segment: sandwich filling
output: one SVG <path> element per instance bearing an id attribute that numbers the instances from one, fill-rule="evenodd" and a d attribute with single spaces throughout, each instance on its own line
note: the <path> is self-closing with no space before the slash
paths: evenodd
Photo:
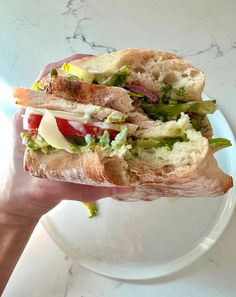
<path id="1" fill-rule="evenodd" d="M 116 156 L 125 160 L 128 164 L 136 160 L 141 160 L 158 169 L 171 165 L 176 170 L 180 170 L 186 166 L 191 166 L 204 158 L 210 147 L 215 151 L 224 147 L 231 146 L 230 141 L 222 138 L 212 139 L 208 132 L 209 126 L 206 120 L 206 115 L 214 113 L 216 106 L 215 100 L 201 101 L 186 100 L 187 93 L 184 85 L 175 90 L 172 84 L 163 84 L 160 95 L 142 86 L 142 82 L 131 80 L 129 65 L 122 66 L 118 72 L 107 75 L 96 73 L 91 73 L 72 64 L 64 64 L 60 70 L 52 70 L 46 81 L 40 81 L 33 86 L 33 90 L 25 89 L 15 89 L 14 94 L 18 104 L 27 107 L 24 117 L 24 130 L 21 134 L 24 143 L 28 150 L 40 151 L 45 154 L 51 154 L 58 150 L 64 150 L 72 154 L 80 153 L 86 150 L 94 150 L 98 148 L 111 157 Z"/>

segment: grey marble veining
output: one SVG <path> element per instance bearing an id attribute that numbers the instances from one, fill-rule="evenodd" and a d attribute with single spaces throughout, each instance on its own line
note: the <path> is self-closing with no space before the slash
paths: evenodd
<path id="1" fill-rule="evenodd" d="M 71 51 L 71 52 L 76 53 L 77 51 L 73 48 L 72 41 L 80 40 L 82 42 L 86 44 L 93 50 L 101 49 L 105 52 L 109 52 L 108 53 L 115 51 L 116 49 L 110 46 L 99 44 L 93 41 L 90 41 L 86 35 L 87 34 L 83 33 L 83 22 L 85 22 L 89 20 L 89 18 L 83 18 L 78 20 L 77 19 L 76 26 L 72 35 L 70 36 L 66 36 L 65 39 L 67 44 Z"/>
<path id="2" fill-rule="evenodd" d="M 66 9 L 62 14 L 62 16 L 67 15 L 68 15 L 75 19 L 75 26 L 71 34 L 65 37 L 65 41 L 68 47 L 70 48 L 71 52 L 75 53 L 78 51 L 73 47 L 73 43 L 76 43 L 78 40 L 89 46 L 90 48 L 91 49 L 96 51 L 97 49 L 102 50 L 105 52 L 112 52 L 116 50 L 115 48 L 111 46 L 98 43 L 90 39 L 86 32 L 85 28 L 86 22 L 92 21 L 92 17 L 91 13 L 92 7 L 91 3 L 89 3 L 89 0 L 78 0 L 80 1 L 73 0 L 69 0 L 66 5 Z M 89 8 L 89 11 L 86 10 L 86 8 Z"/>
<path id="3" fill-rule="evenodd" d="M 200 55 L 213 50 L 215 51 L 215 55 L 214 58 L 220 57 L 224 54 L 219 45 L 220 44 L 218 44 L 214 41 L 213 40 L 210 44 L 210 46 L 208 48 L 199 50 L 197 52 L 189 54 L 185 54 L 184 57 L 186 58 L 195 56 Z"/>
<path id="4" fill-rule="evenodd" d="M 16 18 L 8 24 L 12 25 L 15 29 L 15 32 L 17 32 L 21 30 L 25 30 L 23 29 L 27 26 L 35 27 L 39 26 L 39 23 L 37 22 L 32 21 L 28 16 L 25 16 L 21 15 L 17 17 Z"/>
<path id="5" fill-rule="evenodd" d="M 235 76 L 236 62 L 236 0 L 220 1 L 206 0 L 190 1 L 186 0 L 172 1 L 151 0 L 141 1 L 122 0 L 118 1 L 99 0 L 68 0 L 56 1 L 0 0 L 0 58 L 0 80 L 10 87 L 15 86 L 31 86 L 41 67 L 46 64 L 78 52 L 96 54 L 131 47 L 142 47 L 170 51 L 186 58 L 195 65 L 204 70 L 206 77 L 206 92 L 217 100 L 218 105 L 225 115 L 236 134 L 235 108 L 236 80 Z M 236 216 L 218 242 L 209 252 L 190 267 L 176 274 L 161 280 L 153 280 L 137 282 L 113 280 L 93 273 L 80 266 L 62 253 L 51 240 L 41 226 L 37 228 L 9 283 L 3 297 L 102 297 L 134 296 L 191 297 L 234 297 L 236 289 L 235 277 L 236 273 L 235 245 L 236 239 Z"/>

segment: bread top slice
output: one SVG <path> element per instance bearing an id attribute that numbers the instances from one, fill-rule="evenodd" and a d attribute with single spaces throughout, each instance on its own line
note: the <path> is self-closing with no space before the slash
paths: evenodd
<path id="1" fill-rule="evenodd" d="M 184 87 L 186 91 L 187 95 L 185 96 L 185 100 L 201 100 L 201 97 L 205 82 L 204 74 L 203 71 L 199 70 L 194 67 L 187 61 L 178 56 L 171 53 L 159 51 L 142 49 L 128 49 L 98 56 L 92 56 L 70 62 L 81 68 L 85 69 L 94 74 L 102 79 L 118 71 L 122 66 L 127 65 L 130 67 L 131 71 L 130 81 L 136 82 L 161 96 L 161 90 L 164 84 L 172 84 L 173 89 L 172 92 L 171 97 L 175 99 L 180 99 L 176 92 L 179 88 Z"/>
<path id="2" fill-rule="evenodd" d="M 117 73 L 122 66 L 128 65 L 131 70 L 131 74 L 128 83 L 135 82 L 145 87 L 161 97 L 163 85 L 168 84 L 172 84 L 172 91 L 171 98 L 183 100 L 183 96 L 179 96 L 177 90 L 183 87 L 186 94 L 184 100 L 201 100 L 201 95 L 204 84 L 204 76 L 203 72 L 190 65 L 187 61 L 173 54 L 159 51 L 139 49 L 130 49 L 97 56 L 92 56 L 71 62 L 79 67 L 87 70 L 95 74 L 96 79 L 103 80 L 112 74 Z M 66 74 L 62 69 L 58 69 L 58 77 L 54 77 L 46 76 L 41 82 L 41 87 L 44 87 L 48 93 L 74 101 L 74 100 L 85 103 L 90 103 L 110 107 L 125 113 L 135 110 L 135 104 L 130 97 L 126 89 L 118 87 L 110 87 L 88 83 L 81 81 L 74 81 L 62 76 Z M 209 122 L 206 117 L 202 117 L 202 126 L 204 126 L 204 134 L 207 138 L 211 138 L 212 134 L 212 130 Z M 155 74 L 159 73 L 157 78 Z"/>

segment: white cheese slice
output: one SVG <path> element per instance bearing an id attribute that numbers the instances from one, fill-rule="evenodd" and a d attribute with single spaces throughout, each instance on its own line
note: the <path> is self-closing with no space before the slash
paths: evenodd
<path id="1" fill-rule="evenodd" d="M 64 119 L 72 121 L 79 121 L 85 123 L 90 119 L 90 116 L 88 115 L 81 115 L 74 113 L 70 112 L 66 112 L 58 110 L 50 110 L 51 114 L 53 114 L 55 117 Z M 39 108 L 27 108 L 26 113 L 27 114 L 33 114 L 44 115 L 47 109 Z"/>
<path id="2" fill-rule="evenodd" d="M 63 149 L 67 151 L 68 152 L 72 152 L 72 144 L 66 140 L 66 139 L 59 130 L 54 116 L 50 111 L 46 110 L 45 111 L 38 129 L 39 134 L 46 140 L 49 145 L 58 149 Z"/>
<path id="3" fill-rule="evenodd" d="M 137 129 L 139 125 L 128 123 L 121 123 L 123 124 L 115 123 L 111 123 L 98 121 L 94 121 L 94 119 L 91 119 L 88 114 L 86 114 L 82 116 L 75 113 L 67 112 L 56 110 L 50 110 L 50 112 L 54 117 L 68 120 L 70 124 L 74 127 L 75 125 L 73 122 L 87 123 L 104 129 L 112 129 L 117 131 L 121 131 L 123 128 L 127 127 L 128 129 L 128 135 L 132 135 Z M 37 108 L 27 108 L 26 110 L 26 114 L 33 114 L 44 115 L 47 109 Z"/>

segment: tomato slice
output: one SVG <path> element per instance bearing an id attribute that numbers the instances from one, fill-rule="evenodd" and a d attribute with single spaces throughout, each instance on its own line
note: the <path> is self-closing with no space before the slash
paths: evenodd
<path id="1" fill-rule="evenodd" d="M 23 120 L 23 128 L 26 130 L 35 130 L 39 127 L 42 117 L 42 115 L 26 115 L 28 114 L 24 115 Z"/>
<path id="2" fill-rule="evenodd" d="M 84 136 L 88 134 L 92 135 L 93 137 L 97 137 L 102 135 L 103 134 L 105 130 L 107 130 L 110 136 L 111 141 L 112 140 L 116 137 L 115 136 L 120 132 L 112 129 L 105 129 L 95 126 L 87 124 L 85 124 L 75 121 L 69 121 L 65 119 L 57 118 L 56 119 L 57 125 L 60 131 L 65 137 L 78 136 Z M 32 114 L 28 115 L 24 115 L 24 117 L 23 126 L 25 130 L 37 130 L 40 124 L 42 117 L 42 115 L 37 115 Z"/>

